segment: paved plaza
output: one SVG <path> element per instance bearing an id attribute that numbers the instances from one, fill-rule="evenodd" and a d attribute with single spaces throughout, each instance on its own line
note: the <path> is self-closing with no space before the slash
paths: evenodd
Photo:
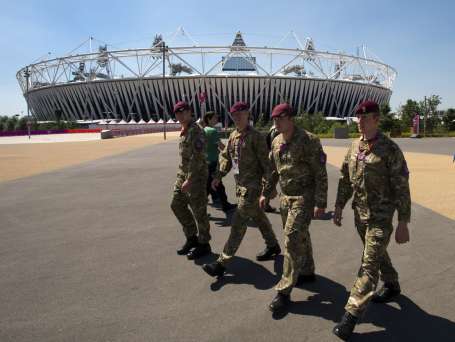
<path id="1" fill-rule="evenodd" d="M 337 341 L 330 331 L 342 314 L 344 305 L 360 264 L 362 245 L 353 225 L 352 211 L 347 205 L 342 228 L 324 220 L 313 221 L 310 228 L 316 265 L 317 280 L 314 284 L 293 290 L 290 311 L 286 316 L 273 317 L 267 306 L 275 294 L 273 287 L 282 273 L 282 255 L 274 261 L 255 262 L 255 254 L 265 247 L 258 230 L 252 223 L 226 277 L 212 280 L 199 266 L 216 258 L 215 254 L 194 262 L 176 254 L 175 250 L 184 240 L 182 231 L 169 206 L 178 161 L 177 142 L 173 136 L 165 142 L 145 140 L 129 149 L 117 146 L 104 155 L 99 154 L 80 163 L 63 164 L 49 170 L 42 168 L 35 172 L 0 180 L 0 341 L 119 341 Z M 403 293 L 395 303 L 371 305 L 356 330 L 352 341 L 455 341 L 455 217 L 453 211 L 455 191 L 454 139 L 398 139 L 409 160 L 413 190 L 412 221 L 410 225 L 411 242 L 400 247 L 392 240 L 389 248 L 392 261 L 399 272 Z M 340 162 L 348 145 L 349 140 L 322 140 L 328 155 L 329 195 L 329 210 L 333 209 Z M 229 224 L 221 211 L 209 205 L 213 252 L 220 253 L 229 233 Z M 7 157 L 20 159 L 23 149 L 15 150 L 11 144 L 11 150 L 1 149 L 0 162 L 4 171 L 8 168 Z M 282 244 L 281 222 L 279 214 L 267 214 Z M 229 197 L 234 202 L 233 179 L 230 174 L 224 179 Z M 35 146 L 43 159 L 47 158 L 46 149 Z M 94 150 L 99 142 L 81 142 Z M 129 138 L 120 138 L 114 144 L 127 143 Z"/>

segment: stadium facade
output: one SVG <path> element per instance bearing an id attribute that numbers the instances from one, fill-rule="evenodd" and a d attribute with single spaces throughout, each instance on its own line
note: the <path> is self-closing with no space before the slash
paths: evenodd
<path id="1" fill-rule="evenodd" d="M 242 100 L 250 103 L 253 115 L 257 118 L 259 114 L 269 115 L 274 105 L 283 101 L 290 102 L 297 112 L 321 112 L 328 116 L 346 117 L 352 115 L 356 105 L 364 99 L 372 99 L 382 104 L 389 102 L 396 73 L 392 67 L 376 59 L 362 56 L 316 50 L 312 40 L 308 39 L 296 49 L 247 46 L 239 31 L 231 46 L 213 46 L 169 47 L 158 39 L 152 47 L 147 49 L 108 50 L 107 46 L 100 46 L 97 52 L 70 55 L 42 61 L 26 66 L 17 72 L 17 78 L 32 113 L 39 120 L 88 120 L 113 119 L 129 121 L 168 119 L 173 105 L 176 101 L 184 99 L 190 102 L 197 117 L 204 111 L 213 110 L 223 115 L 235 101 Z"/>

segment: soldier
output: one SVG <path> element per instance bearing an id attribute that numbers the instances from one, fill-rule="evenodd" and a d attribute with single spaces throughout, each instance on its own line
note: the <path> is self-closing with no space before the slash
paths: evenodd
<path id="1" fill-rule="evenodd" d="M 395 239 L 398 244 L 409 242 L 408 222 L 410 222 L 411 203 L 408 179 L 409 173 L 402 151 L 393 141 L 378 131 L 379 117 L 379 109 L 378 104 L 372 101 L 364 101 L 357 108 L 358 127 L 362 137 L 353 141 L 342 165 L 333 220 L 336 225 L 341 226 L 342 216 L 342 211 L 349 199 L 353 196 L 352 207 L 354 211 L 355 225 L 364 245 L 361 266 L 345 307 L 346 311 L 341 320 L 333 329 L 333 333 L 345 341 L 351 336 L 358 319 L 364 312 L 370 300 L 383 303 L 391 300 L 401 292 L 398 280 L 398 275 L 392 264 L 386 249 L 393 231 L 392 219 L 396 209 L 398 213 L 398 224 L 395 234 Z M 379 291 L 375 292 L 379 276 L 384 283 L 383 287 Z"/>
<path id="2" fill-rule="evenodd" d="M 273 191 L 279 179 L 281 188 L 280 201 L 280 206 L 285 238 L 285 252 L 282 278 L 275 288 L 278 292 L 268 308 L 274 312 L 284 310 L 290 302 L 290 293 L 297 282 L 301 283 L 315 280 L 311 241 L 309 227 L 312 217 L 320 218 L 324 215 L 327 204 L 327 186 L 326 157 L 319 140 L 316 136 L 295 126 L 292 113 L 292 109 L 289 104 L 285 103 L 276 106 L 271 114 L 279 134 L 273 141 L 270 156 L 272 163 L 272 171 L 271 176 L 264 189 L 263 195 L 260 199 L 260 207 L 264 206 L 267 199 Z"/>
<path id="3" fill-rule="evenodd" d="M 218 123 L 218 115 L 214 112 L 207 112 L 204 116 L 203 120 L 204 124 L 204 130 L 206 138 L 206 150 L 208 166 L 207 192 L 212 196 L 213 203 L 217 199 L 221 204 L 222 210 L 227 214 L 236 209 L 237 205 L 229 203 L 227 197 L 223 183 L 220 182 L 216 190 L 212 189 L 211 184 L 214 175 L 217 170 L 219 152 L 223 150 L 225 146 L 221 141 L 217 129 L 213 127 Z"/>
<path id="4" fill-rule="evenodd" d="M 205 151 L 205 138 L 204 131 L 193 121 L 191 109 L 188 104 L 183 101 L 176 103 L 173 110 L 182 128 L 180 135 L 179 153 L 181 160 L 174 189 L 171 207 L 175 215 L 183 227 L 184 233 L 187 239 L 185 243 L 177 252 L 180 255 L 187 255 L 188 259 L 196 259 L 211 252 L 210 242 L 209 223 L 207 213 L 207 202 L 206 185 L 208 174 L 208 170 Z"/>
<path id="5" fill-rule="evenodd" d="M 236 194 L 238 202 L 238 206 L 234 216 L 229 238 L 224 247 L 223 251 L 216 262 L 203 265 L 203 269 L 211 276 L 220 276 L 224 274 L 226 265 L 232 258 L 238 249 L 247 229 L 247 222 L 250 218 L 254 218 L 266 243 L 266 249 L 255 257 L 259 261 L 269 260 L 282 252 L 280 248 L 270 223 L 263 210 L 259 208 L 259 198 L 262 191 L 262 178 L 270 174 L 270 166 L 265 138 L 248 123 L 249 114 L 249 106 L 243 102 L 237 102 L 230 110 L 236 129 L 231 133 L 228 142 L 223 151 L 219 156 L 219 166 L 211 185 L 215 188 L 219 185 L 221 179 L 232 169 L 234 173 L 236 184 Z"/>

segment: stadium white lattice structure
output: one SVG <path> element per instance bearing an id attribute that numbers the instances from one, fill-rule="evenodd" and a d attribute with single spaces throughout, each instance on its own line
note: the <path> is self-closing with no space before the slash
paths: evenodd
<path id="1" fill-rule="evenodd" d="M 161 41 L 150 48 L 114 50 L 101 45 L 96 52 L 76 54 L 46 60 L 26 66 L 17 72 L 17 78 L 33 115 L 39 120 L 54 120 L 57 114 L 64 120 L 92 120 L 101 119 L 146 120 L 163 118 L 167 119 L 175 102 L 184 99 L 190 102 L 197 117 L 202 111 L 213 110 L 223 115 L 235 101 L 242 100 L 250 103 L 253 115 L 257 118 L 260 113 L 269 115 L 274 105 L 283 101 L 289 102 L 299 112 L 321 112 L 328 116 L 351 116 L 356 105 L 364 99 L 371 99 L 381 103 L 388 103 L 392 92 L 392 86 L 397 74 L 393 68 L 375 58 L 371 58 L 364 54 L 353 55 L 317 50 L 312 40 L 308 38 L 303 45 L 297 37 L 298 48 L 290 48 L 247 46 L 238 31 L 232 45 L 224 46 L 203 46 L 196 43 L 192 46 L 165 46 Z"/>

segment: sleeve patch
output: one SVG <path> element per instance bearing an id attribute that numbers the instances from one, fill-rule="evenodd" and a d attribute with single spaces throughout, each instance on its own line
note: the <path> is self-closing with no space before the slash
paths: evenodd
<path id="1" fill-rule="evenodd" d="M 403 176 L 408 177 L 409 175 L 409 171 L 406 160 L 403 160 L 403 163 L 401 172 Z"/>
<path id="2" fill-rule="evenodd" d="M 325 165 L 327 161 L 327 157 L 326 152 L 325 154 L 322 150 L 320 153 L 320 161 L 321 165 Z"/>

